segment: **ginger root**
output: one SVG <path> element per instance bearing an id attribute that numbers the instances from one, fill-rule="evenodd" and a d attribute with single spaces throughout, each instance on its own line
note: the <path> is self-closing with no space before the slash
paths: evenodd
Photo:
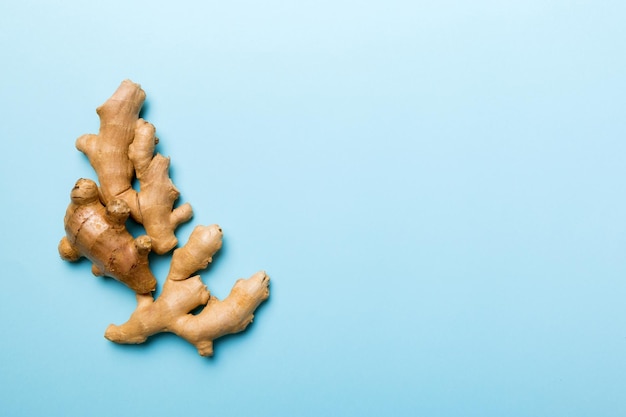
<path id="1" fill-rule="evenodd" d="M 249 278 L 237 281 L 228 297 L 221 301 L 211 295 L 199 276 L 193 274 L 207 267 L 222 244 L 222 229 L 218 226 L 196 226 L 187 243 L 173 252 L 170 269 L 160 296 L 155 300 L 152 294 L 156 287 L 157 282 L 149 267 L 148 253 L 165 254 L 175 247 L 178 241 L 174 233 L 177 226 L 191 219 L 193 212 L 189 204 L 174 208 L 179 192 L 170 180 L 168 172 L 170 160 L 155 152 L 157 141 L 154 126 L 138 117 L 146 95 L 139 85 L 126 79 L 108 100 L 97 109 L 101 124 L 98 135 L 82 135 L 75 146 L 87 156 L 98 177 L 100 186 L 90 179 L 79 179 L 70 193 L 71 200 L 65 215 L 65 236 L 61 240 L 58 248 L 61 258 L 72 262 L 84 257 L 91 261 L 93 274 L 111 276 L 136 292 L 137 308 L 127 322 L 119 326 L 110 325 L 104 336 L 113 342 L 128 344 L 142 343 L 151 335 L 161 332 L 172 332 L 193 344 L 202 356 L 211 356 L 213 352 L 213 341 L 222 336 L 244 330 L 252 320 L 254 311 L 269 295 L 269 277 L 261 270 Z M 126 230 L 126 223 L 129 217 L 145 227 L 146 235 L 135 238 Z M 139 192 L 131 186 L 135 177 L 139 183 Z M 203 309 L 197 314 L 191 313 L 199 308 Z"/>

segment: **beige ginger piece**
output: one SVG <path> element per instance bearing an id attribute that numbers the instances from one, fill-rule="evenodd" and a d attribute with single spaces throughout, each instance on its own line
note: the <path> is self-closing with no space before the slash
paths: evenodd
<path id="1" fill-rule="evenodd" d="M 174 231 L 181 223 L 189 220 L 193 213 L 190 205 L 186 204 L 174 209 L 174 204 L 179 196 L 179 192 L 169 178 L 169 159 L 159 154 L 154 155 L 155 146 L 158 141 L 153 125 L 139 118 L 139 112 L 145 99 L 145 93 L 138 84 L 125 79 L 117 90 L 104 104 L 96 109 L 100 119 L 100 129 L 98 135 L 87 134 L 77 138 L 76 147 L 86 155 L 97 174 L 100 187 L 100 197 L 105 205 L 113 199 L 123 199 L 128 204 L 132 218 L 143 225 L 152 240 L 152 250 L 158 254 L 164 254 L 176 246 L 177 242 Z M 135 177 L 139 180 L 139 192 L 132 188 L 132 182 Z"/>
<path id="2" fill-rule="evenodd" d="M 59 245 L 59 252 L 62 258 L 69 261 L 75 261 L 82 257 L 86 257 L 93 262 L 92 271 L 97 276 L 104 275 L 112 277 L 125 284 L 136 292 L 142 294 L 154 291 L 157 283 L 148 265 L 148 257 L 151 247 L 151 239 L 147 236 L 142 236 L 136 239 L 126 230 L 125 223 L 129 215 L 130 209 L 124 200 L 118 199 L 112 200 L 104 207 L 99 200 L 97 186 L 92 180 L 79 179 L 71 193 L 71 202 L 67 209 L 64 223 L 66 232 Z"/>
<path id="3" fill-rule="evenodd" d="M 211 356 L 213 352 L 213 341 L 222 336 L 243 331 L 253 319 L 253 312 L 269 295 L 269 277 L 262 270 L 249 278 L 237 281 L 228 297 L 221 301 L 211 295 L 198 276 L 189 277 L 198 270 L 206 267 L 217 250 L 221 247 L 222 231 L 216 224 L 211 226 L 197 226 L 192 233 L 187 244 L 183 247 L 175 250 L 169 273 L 161 294 L 155 301 L 150 294 L 137 294 L 138 307 L 127 322 L 119 326 L 110 325 L 105 334 L 106 338 L 117 343 L 134 344 L 143 342 L 151 335 L 162 332 L 170 332 L 178 335 L 194 345 L 202 356 Z M 204 306 L 203 310 L 196 315 L 189 313 L 200 306 Z"/>
<path id="4" fill-rule="evenodd" d="M 92 180 L 79 179 L 71 193 L 71 202 L 66 212 L 65 221 L 66 236 L 61 239 L 58 249 L 62 258 L 73 262 L 84 256 L 93 262 L 93 274 L 111 276 L 136 291 L 138 306 L 127 322 L 119 326 L 110 325 L 105 334 L 106 338 L 117 343 L 141 343 L 157 332 L 173 332 L 194 345 L 202 356 L 213 355 L 213 341 L 221 336 L 242 331 L 252 321 L 254 311 L 269 295 L 269 278 L 262 270 L 249 278 L 237 281 L 228 297 L 221 301 L 211 295 L 199 276 L 191 274 L 207 267 L 222 244 L 222 230 L 216 225 L 195 227 L 186 245 L 174 251 L 169 273 L 161 293 L 156 301 L 151 293 L 155 290 L 156 281 L 148 265 L 148 256 L 151 250 L 161 255 L 177 246 L 177 241 L 174 232 L 179 224 L 189 220 L 193 214 L 189 203 L 173 209 L 179 193 L 169 178 L 169 159 L 155 153 L 156 138 L 154 126 L 137 116 L 146 95 L 139 85 L 127 80 L 123 82 L 115 93 L 97 110 L 101 123 L 99 135 L 83 135 L 77 140 L 76 147 L 87 155 L 98 176 L 100 187 Z M 144 226 L 147 235 L 134 238 L 126 229 L 125 224 L 129 216 Z M 140 192 L 132 189 L 132 181 L 137 178 Z M 203 308 L 200 313 L 193 314 L 199 308 Z"/>

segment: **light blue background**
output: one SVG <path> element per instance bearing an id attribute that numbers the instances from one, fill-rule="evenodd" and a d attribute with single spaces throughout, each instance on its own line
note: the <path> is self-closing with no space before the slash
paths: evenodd
<path id="1" fill-rule="evenodd" d="M 0 316 L 0 412 L 5 416 L 382 416 L 626 416 L 626 117 L 626 7 L 622 1 L 308 1 L 44 2 L 4 0 L 0 6 L 0 112 L 2 216 Z M 177 233 L 184 242 L 195 224 L 219 223 L 226 233 L 223 252 L 203 278 L 215 295 L 225 297 L 235 280 L 265 268 L 272 277 L 271 296 L 246 332 L 217 341 L 213 359 L 200 358 L 192 346 L 168 334 L 141 346 L 116 346 L 102 337 L 108 323 L 123 323 L 135 307 L 133 294 L 114 280 L 92 277 L 87 261 L 74 266 L 59 260 L 56 247 L 63 233 L 62 219 L 75 179 L 95 176 L 85 157 L 73 148 L 76 137 L 99 129 L 95 110 L 126 77 L 142 84 L 148 96 L 144 117 L 157 126 L 160 152 L 171 157 L 174 181 L 197 215 Z M 155 275 L 163 282 L 170 260 L 154 260 Z"/>

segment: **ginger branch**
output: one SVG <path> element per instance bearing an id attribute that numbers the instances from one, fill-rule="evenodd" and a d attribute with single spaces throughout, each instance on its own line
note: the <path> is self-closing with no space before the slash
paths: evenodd
<path id="1" fill-rule="evenodd" d="M 192 273 L 205 268 L 221 245 L 222 232 L 216 224 L 212 226 L 197 226 L 192 233 L 186 245 L 174 251 L 171 267 L 161 295 L 154 301 L 150 296 L 138 295 L 138 307 L 127 322 L 119 326 L 110 325 L 104 334 L 106 338 L 117 343 L 134 344 L 144 342 L 149 336 L 161 332 L 170 332 L 178 335 L 194 345 L 202 356 L 211 356 L 213 352 L 213 341 L 224 335 L 243 331 L 252 320 L 254 311 L 269 295 L 269 277 L 263 272 L 258 272 L 246 280 L 241 279 L 237 281 L 230 294 L 222 301 L 211 295 L 198 276 L 189 277 Z M 195 315 L 190 312 L 200 306 L 204 306 L 202 311 Z"/>
<path id="2" fill-rule="evenodd" d="M 106 275 L 112 277 L 125 284 L 139 294 L 148 293 L 156 288 L 156 280 L 148 265 L 148 257 L 151 247 L 151 240 L 147 235 L 134 239 L 124 226 L 129 214 L 129 208 L 126 202 L 120 199 L 112 200 L 104 207 L 99 200 L 97 186 L 92 180 L 79 179 L 71 193 L 71 202 L 66 211 L 65 222 L 66 235 L 59 244 L 59 252 L 62 258 L 69 261 L 75 261 L 84 256 L 93 262 L 92 270 L 95 275 Z"/>
<path id="3" fill-rule="evenodd" d="M 189 203 L 174 209 L 174 205 L 180 194 L 169 178 L 169 159 L 155 152 L 156 139 L 154 126 L 138 117 L 145 98 L 145 93 L 138 84 L 125 80 L 117 90 L 97 111 L 100 118 L 100 129 L 97 135 L 89 134 L 79 137 L 75 146 L 87 156 L 98 177 L 100 188 L 100 197 L 105 205 L 113 199 L 123 199 L 128 204 L 132 218 L 145 227 L 147 234 L 152 238 L 152 250 L 158 254 L 164 254 L 176 246 L 178 242 L 173 232 L 180 224 L 191 219 L 193 213 Z M 140 191 L 132 189 L 132 179 L 138 178 Z"/>

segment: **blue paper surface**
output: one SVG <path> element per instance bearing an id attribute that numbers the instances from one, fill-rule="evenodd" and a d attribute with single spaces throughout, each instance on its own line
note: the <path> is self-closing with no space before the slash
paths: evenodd
<path id="1" fill-rule="evenodd" d="M 617 1 L 357 1 L 107 2 L 4 1 L 0 6 L 0 112 L 2 216 L 0 316 L 0 414 L 7 416 L 168 416 L 177 415 L 254 416 L 622 416 L 626 414 L 626 196 L 626 61 L 625 4 Z M 126 77 L 141 84 L 148 96 L 142 115 L 157 127 L 158 151 L 171 158 L 172 178 L 196 216 L 176 233 L 183 243 L 195 225 L 218 223 L 224 230 L 224 249 L 202 276 L 214 295 L 225 298 L 236 279 L 263 269 L 272 277 L 271 294 L 246 332 L 216 341 L 214 358 L 199 357 L 192 346 L 172 335 L 158 335 L 142 346 L 118 346 L 102 338 L 108 324 L 125 322 L 136 305 L 133 293 L 114 280 L 91 276 L 89 263 L 68 264 L 56 253 L 70 190 L 78 178 L 96 178 L 86 158 L 73 147 L 78 136 L 99 131 L 96 110 Z M 161 286 L 169 267 L 169 257 L 152 261 Z"/>

